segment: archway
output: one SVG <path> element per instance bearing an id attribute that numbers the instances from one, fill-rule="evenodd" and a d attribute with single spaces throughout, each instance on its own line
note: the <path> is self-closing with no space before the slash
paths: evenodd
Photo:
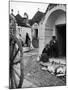
<path id="1" fill-rule="evenodd" d="M 40 34 L 41 37 L 40 38 L 39 42 L 41 42 L 39 44 L 40 45 L 40 50 L 39 51 L 41 53 L 46 44 L 49 43 L 49 41 L 52 39 L 52 36 L 55 36 L 58 37 L 58 35 L 57 32 L 60 31 L 58 30 L 58 27 L 60 25 L 62 26 L 62 25 L 66 25 L 66 6 L 65 5 L 58 5 L 56 6 L 47 12 L 44 18 L 43 23 L 42 25 L 39 26 L 42 28 L 39 30 L 39 34 L 41 32 L 42 33 L 42 35 Z M 66 28 L 62 31 L 61 29 L 61 32 L 64 33 L 66 31 Z M 66 42 L 65 42 L 65 46 L 66 46 Z M 60 42 L 59 44 L 61 48 Z M 42 44 L 40 44 L 42 42 Z M 66 38 L 64 37 L 66 39 Z M 65 41 L 67 41 L 65 40 Z M 43 47 L 41 48 L 41 47 Z M 41 30 L 42 29 L 42 30 Z M 65 30 L 65 31 L 64 31 Z M 42 32 L 41 31 L 42 31 Z M 56 32 L 57 31 L 57 32 Z M 64 31 L 64 32 L 63 31 Z M 57 38 L 58 39 L 58 38 Z M 60 52 L 61 52 L 61 51 Z"/>
<path id="2" fill-rule="evenodd" d="M 59 54 L 59 56 L 64 56 L 65 58 L 66 54 L 66 24 L 62 24 L 60 25 L 56 25 L 56 34 L 58 42 Z"/>
<path id="3" fill-rule="evenodd" d="M 49 42 L 52 38 L 52 36 L 56 36 L 58 42 L 58 46 L 59 52 L 58 51 L 60 57 L 61 56 L 66 56 L 66 12 L 64 10 L 60 9 L 57 9 L 51 13 L 46 21 L 45 26 L 45 46 L 48 42 L 49 44 Z"/>

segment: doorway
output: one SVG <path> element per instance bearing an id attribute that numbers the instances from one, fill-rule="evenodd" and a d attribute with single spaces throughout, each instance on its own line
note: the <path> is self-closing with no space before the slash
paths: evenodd
<path id="1" fill-rule="evenodd" d="M 35 37 L 38 38 L 38 29 L 35 29 Z"/>
<path id="2" fill-rule="evenodd" d="M 66 24 L 62 24 L 60 25 L 56 25 L 56 34 L 58 43 L 59 55 L 59 56 L 66 57 Z"/>

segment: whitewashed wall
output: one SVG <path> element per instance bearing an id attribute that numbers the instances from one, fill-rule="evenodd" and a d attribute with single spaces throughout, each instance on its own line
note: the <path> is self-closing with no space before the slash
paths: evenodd
<path id="1" fill-rule="evenodd" d="M 47 13 L 43 19 L 39 24 L 39 54 L 41 54 L 43 49 L 45 46 L 51 39 L 53 35 L 56 35 L 56 30 L 55 25 L 60 24 L 65 24 L 66 22 L 66 14 L 65 16 L 66 12 L 66 7 L 62 5 L 59 5 L 55 7 L 49 11 Z"/>
<path id="2" fill-rule="evenodd" d="M 23 42 L 25 42 L 26 37 L 26 33 L 28 33 L 31 40 L 32 42 L 32 39 L 31 28 L 27 27 L 23 27 L 17 26 L 17 36 L 19 39 L 19 34 L 21 34 Z"/>

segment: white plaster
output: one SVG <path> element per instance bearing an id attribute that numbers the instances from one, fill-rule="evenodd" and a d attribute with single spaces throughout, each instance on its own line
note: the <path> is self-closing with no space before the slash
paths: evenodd
<path id="1" fill-rule="evenodd" d="M 63 21 L 65 22 L 65 16 L 64 15 L 62 15 L 64 13 L 66 12 L 66 6 L 63 5 L 59 5 L 48 11 L 47 14 L 45 15 L 45 17 L 43 17 L 44 19 L 41 20 L 42 22 L 39 23 L 39 54 L 41 54 L 44 47 L 51 39 L 52 36 L 56 34 L 56 32 L 55 32 L 55 24 L 57 24 L 59 22 L 59 18 L 60 18 L 60 22 L 63 22 Z M 46 27 L 47 29 L 51 29 L 52 30 L 53 29 L 53 31 L 52 31 L 50 33 L 48 31 L 46 31 Z M 61 15 L 61 18 L 60 18 L 60 15 Z M 57 12 L 57 11 L 59 11 Z M 53 15 L 53 16 L 52 16 Z M 54 18 L 53 18 L 54 17 Z M 64 18 L 63 17 L 64 17 Z M 63 19 L 62 18 L 63 18 Z M 61 19 L 62 19 L 62 20 Z M 43 20 L 43 21 L 42 20 Z M 56 22 L 56 23 L 55 23 Z M 48 34 L 48 35 L 47 35 Z"/>

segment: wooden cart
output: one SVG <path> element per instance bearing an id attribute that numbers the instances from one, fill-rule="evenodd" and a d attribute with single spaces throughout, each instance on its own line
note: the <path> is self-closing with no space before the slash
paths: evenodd
<path id="1" fill-rule="evenodd" d="M 24 75 L 23 71 L 24 73 L 23 69 L 24 71 L 24 69 L 23 65 L 24 67 L 23 62 L 23 54 L 21 41 L 17 38 L 15 34 L 16 32 L 16 21 L 14 16 L 12 15 L 10 15 L 9 18 L 9 88 L 13 89 L 16 88 L 21 88 L 23 83 Z"/>

